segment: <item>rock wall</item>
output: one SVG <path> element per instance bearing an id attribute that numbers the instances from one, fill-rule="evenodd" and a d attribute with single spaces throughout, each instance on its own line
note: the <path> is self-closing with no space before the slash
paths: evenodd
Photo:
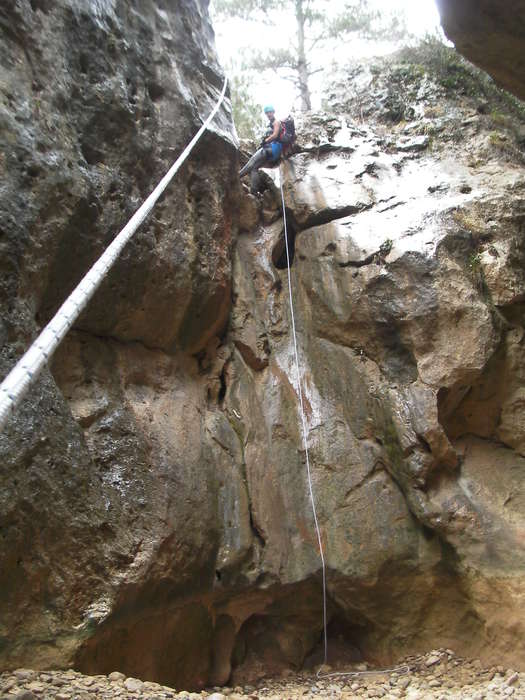
<path id="1" fill-rule="evenodd" d="M 0 440 L 2 479 L 0 518 L 0 666 L 76 667 L 87 673 L 115 671 L 188 688 L 243 680 L 320 661 L 321 603 L 320 567 L 306 478 L 290 326 L 282 215 L 275 173 L 265 174 L 266 191 L 256 198 L 240 188 L 228 106 L 128 249 Z M 440 646 L 520 665 L 523 657 L 523 471 L 525 459 L 521 378 L 524 372 L 524 179 L 519 115 L 502 114 L 503 106 L 479 95 L 458 97 L 418 65 L 404 62 L 354 69 L 333 92 L 330 115 L 314 114 L 301 127 L 300 148 L 282 169 L 293 262 L 291 269 L 314 486 L 328 568 L 330 661 L 389 663 L 405 653 Z M 3 188 L 1 364 L 5 372 L 188 140 L 217 97 L 222 80 L 214 55 L 205 2 L 89 3 L 49 0 L 13 3 L 0 10 L 5 39 L 2 48 Z"/>
<path id="2" fill-rule="evenodd" d="M 207 590 L 214 577 L 218 535 L 218 479 L 212 449 L 205 439 L 209 380 L 197 359 L 226 327 L 231 303 L 231 263 L 237 205 L 236 149 L 228 101 L 190 159 L 123 254 L 54 360 L 0 439 L 2 478 L 0 517 L 0 652 L 2 668 L 23 664 L 43 667 L 73 663 L 79 647 L 112 611 L 154 604 L 159 626 L 165 622 L 164 601 L 184 592 Z M 1 162 L 1 371 L 3 376 L 187 144 L 218 99 L 224 78 L 214 52 L 212 31 L 205 1 L 77 2 L 73 0 L 25 0 L 1 5 Z M 179 617 L 171 616 L 157 658 L 155 647 L 141 669 L 152 677 L 186 680 L 184 663 L 175 665 L 177 652 L 190 659 L 211 623 L 205 607 L 198 603 L 181 613 L 188 629 L 196 629 L 194 644 L 172 636 Z"/>
<path id="3" fill-rule="evenodd" d="M 524 193 L 521 111 L 503 118 L 496 91 L 489 97 L 480 87 L 463 98 L 427 73 L 418 61 L 378 64 L 352 71 L 353 92 L 344 97 L 348 76 L 334 88 L 331 115 L 313 115 L 302 127 L 301 150 L 282 168 L 293 256 L 292 281 L 305 386 L 309 443 L 323 539 L 326 549 L 332 621 L 343 622 L 344 636 L 368 657 L 387 664 L 408 649 L 442 643 L 491 660 L 499 656 L 520 664 L 524 619 L 519 605 L 523 594 L 523 411 L 520 379 L 525 361 L 523 341 L 524 257 L 523 233 Z M 259 229 L 238 239 L 231 335 L 235 347 L 224 405 L 244 424 L 246 470 L 251 488 L 252 508 L 264 541 L 263 565 L 282 577 L 304 578 L 316 572 L 313 526 L 308 504 L 292 354 L 281 220 L 267 226 L 269 193 L 260 203 L 250 200 L 262 217 Z"/>
<path id="4" fill-rule="evenodd" d="M 463 0 L 459 3 L 452 0 L 435 0 L 441 16 L 441 22 L 448 38 L 453 41 L 458 51 L 492 75 L 499 84 L 523 100 L 525 96 L 525 61 L 524 56 L 525 16 L 525 1 L 518 0 L 502 3 L 497 0 Z"/>

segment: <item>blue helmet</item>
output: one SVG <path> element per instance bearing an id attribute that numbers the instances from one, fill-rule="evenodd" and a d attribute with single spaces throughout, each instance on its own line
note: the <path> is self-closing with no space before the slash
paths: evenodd
<path id="1" fill-rule="evenodd" d="M 264 113 L 266 114 L 270 112 L 275 112 L 275 110 L 273 106 L 272 105 L 268 105 L 264 107 Z"/>

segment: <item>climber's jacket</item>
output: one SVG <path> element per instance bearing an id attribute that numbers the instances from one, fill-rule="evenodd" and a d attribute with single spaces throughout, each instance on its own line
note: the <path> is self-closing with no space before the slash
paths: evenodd
<path id="1" fill-rule="evenodd" d="M 282 150 L 282 145 L 279 139 L 281 132 L 281 125 L 280 121 L 273 117 L 266 132 L 262 144 L 267 160 L 276 160 L 281 156 Z"/>
<path id="2" fill-rule="evenodd" d="M 270 120 L 268 129 L 267 129 L 264 140 L 266 144 L 267 143 L 280 140 L 279 139 L 281 131 L 281 122 L 274 117 Z"/>
<path id="3" fill-rule="evenodd" d="M 287 156 L 291 153 L 293 144 L 296 137 L 294 118 L 290 115 L 281 120 L 272 119 L 270 127 L 266 133 L 261 146 L 263 148 L 269 143 L 280 143 L 282 155 Z M 277 158 L 276 150 L 274 150 L 270 157 Z"/>
<path id="4" fill-rule="evenodd" d="M 270 120 L 269 126 L 261 143 L 261 147 L 250 159 L 240 172 L 241 177 L 250 172 L 264 166 L 265 161 L 273 164 L 277 163 L 282 155 L 288 155 L 292 144 L 295 139 L 295 128 L 293 120 L 290 116 L 282 121 L 277 120 L 274 115 Z"/>

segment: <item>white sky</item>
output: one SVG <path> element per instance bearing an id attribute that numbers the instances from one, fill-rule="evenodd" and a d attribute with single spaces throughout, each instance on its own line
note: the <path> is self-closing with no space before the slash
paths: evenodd
<path id="1" fill-rule="evenodd" d="M 224 65 L 232 60 L 238 61 L 244 48 L 252 48 L 263 49 L 269 46 L 275 47 L 286 46 L 295 27 L 292 17 L 289 24 L 283 23 L 280 28 L 268 27 L 260 23 L 249 23 L 238 20 L 230 20 L 226 23 L 215 23 L 216 40 L 219 56 Z M 279 116 L 300 107 L 295 87 L 290 82 L 280 78 L 273 72 L 267 72 L 254 82 L 252 92 L 255 100 L 263 105 L 270 103 L 274 105 Z M 414 34 L 422 36 L 429 32 L 434 33 L 439 26 L 439 15 L 434 0 L 396 0 L 395 8 L 405 12 L 409 31 Z M 343 66 L 347 61 L 361 57 L 384 54 L 393 51 L 396 47 L 392 44 L 374 44 L 354 40 L 341 42 L 335 50 L 331 48 L 326 60 L 326 66 L 335 63 Z M 323 78 L 321 73 L 311 79 L 311 89 L 314 109 L 319 107 L 323 85 Z M 392 11 L 393 4 L 391 0 L 370 0 L 371 4 L 386 11 Z M 344 0 L 331 0 L 330 7 L 334 15 L 345 6 Z M 320 62 L 324 63 L 324 56 L 320 54 Z"/>

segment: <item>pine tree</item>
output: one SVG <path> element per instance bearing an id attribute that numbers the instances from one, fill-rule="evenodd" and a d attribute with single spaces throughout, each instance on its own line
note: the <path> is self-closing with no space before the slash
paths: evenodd
<path id="1" fill-rule="evenodd" d="M 257 52 L 252 56 L 251 65 L 259 70 L 272 69 L 278 71 L 286 68 L 289 78 L 295 83 L 300 96 L 302 109 L 306 111 L 311 109 L 310 79 L 312 75 L 322 70 L 312 59 L 314 49 L 332 40 L 340 39 L 349 34 L 358 34 L 367 38 L 394 38 L 406 31 L 403 22 L 391 15 L 385 20 L 379 11 L 372 8 L 367 0 L 349 0 L 344 11 L 335 15 L 330 11 L 334 4 L 329 0 L 214 0 L 214 11 L 218 18 L 233 17 L 260 22 L 276 26 L 284 21 L 292 14 L 294 18 L 294 40 L 289 48 L 272 48 L 265 52 Z"/>
<path id="2" fill-rule="evenodd" d="M 237 72 L 234 66 L 230 66 L 228 70 L 230 77 L 231 100 L 234 123 L 239 137 L 252 140 L 258 140 L 260 136 L 259 132 L 262 125 L 261 115 L 262 113 L 262 106 L 253 100 L 250 90 L 250 79 L 248 73 Z"/>

